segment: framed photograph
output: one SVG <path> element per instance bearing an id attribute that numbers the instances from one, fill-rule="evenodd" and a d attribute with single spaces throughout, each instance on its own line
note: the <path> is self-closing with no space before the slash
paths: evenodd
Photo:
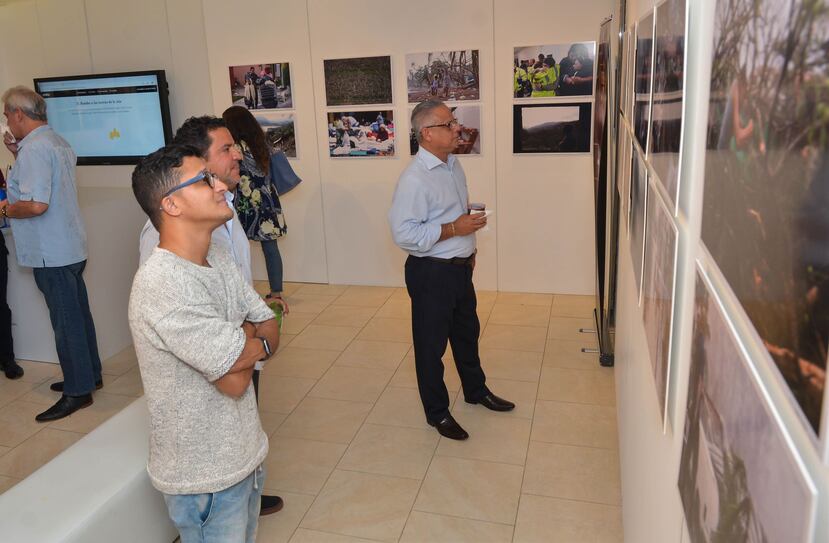
<path id="1" fill-rule="evenodd" d="M 673 315 L 678 232 L 672 218 L 673 214 L 665 204 L 657 191 L 650 187 L 647 202 L 646 226 L 642 294 L 642 312 L 648 349 L 660 413 L 663 421 L 663 431 L 667 430 L 667 400 L 669 377 L 671 368 L 670 361 L 673 333 L 672 319 Z"/>
<path id="2" fill-rule="evenodd" d="M 417 103 L 431 99 L 447 101 L 476 100 L 480 99 L 479 50 L 457 50 L 410 54 L 406 54 L 408 103 Z"/>
<path id="3" fill-rule="evenodd" d="M 616 154 L 617 164 L 617 188 L 619 196 L 619 214 L 620 232 L 629 233 L 628 225 L 631 170 L 631 139 L 626 125 L 623 121 L 619 123 L 619 135 L 617 139 L 617 150 Z"/>
<path id="4" fill-rule="evenodd" d="M 514 154 L 535 153 L 589 153 L 591 141 L 591 117 L 592 103 L 575 103 L 573 104 L 514 104 L 513 109 L 513 150 Z"/>
<path id="5" fill-rule="evenodd" d="M 324 60 L 324 75 L 327 106 L 333 106 L 387 104 L 392 104 L 392 90 L 391 57 L 387 56 L 352 58 Z"/>
<path id="6" fill-rule="evenodd" d="M 633 72 L 635 41 L 635 32 L 632 28 L 625 31 L 623 36 L 622 51 L 620 93 L 620 109 L 623 116 L 630 121 L 631 119 L 631 99 L 633 83 Z"/>
<path id="7" fill-rule="evenodd" d="M 295 128 L 295 117 L 293 113 L 276 113 L 254 112 L 252 113 L 262 128 L 267 142 L 272 149 L 282 151 L 289 158 L 297 158 L 297 148 Z"/>
<path id="8" fill-rule="evenodd" d="M 678 197 L 683 106 L 684 102 L 684 76 L 687 17 L 688 9 L 686 0 L 667 0 L 656 7 L 655 46 L 655 58 L 653 76 L 653 101 L 652 105 L 648 157 L 656 177 L 665 189 L 671 200 L 670 205 L 675 212 Z"/>
<path id="9" fill-rule="evenodd" d="M 575 43 L 514 47 L 513 98 L 548 98 L 558 96 L 592 96 L 594 87 L 594 64 L 596 49 L 596 42 L 579 42 Z"/>
<path id="10" fill-rule="evenodd" d="M 338 112 L 331 112 L 327 114 L 328 125 L 329 157 L 386 157 L 394 155 L 395 147 L 395 136 L 394 113 L 390 110 L 372 111 Z"/>
<path id="11" fill-rule="evenodd" d="M 645 246 L 644 242 L 647 218 L 648 195 L 648 169 L 640 152 L 634 147 L 633 152 L 630 191 L 630 232 L 629 236 L 631 256 L 638 303 L 641 304 L 641 299 L 644 257 L 645 253 Z"/>
<path id="12" fill-rule="evenodd" d="M 823 443 L 823 458 L 829 454 L 825 379 L 829 346 L 829 214 L 829 141 L 825 114 L 829 67 L 826 45 L 829 41 L 829 11 L 812 9 L 804 0 L 722 0 L 715 11 L 711 85 L 706 145 L 704 195 L 701 238 L 753 325 L 780 377 L 791 392 L 790 400 L 799 408 L 805 426 Z M 801 18 L 797 25 L 781 24 L 794 16 Z"/>
<path id="13" fill-rule="evenodd" d="M 648 131 L 649 127 L 652 85 L 652 65 L 654 16 L 651 12 L 636 24 L 636 38 L 634 62 L 633 101 L 633 121 L 632 125 L 635 137 L 644 153 L 648 150 Z"/>
<path id="14" fill-rule="evenodd" d="M 745 542 L 778 541 L 805 543 L 812 541 L 817 489 L 800 463 L 783 426 L 773 410 L 757 376 L 724 312 L 720 301 L 704 272 L 698 268 L 697 273 L 689 388 L 678 484 L 688 530 L 692 542 L 723 541 Z"/>
<path id="15" fill-rule="evenodd" d="M 481 151 L 481 141 L 480 137 L 481 127 L 481 108 L 477 105 L 462 105 L 456 106 L 448 105 L 458 123 L 461 131 L 460 136 L 460 142 L 452 153 L 456 155 L 480 155 Z M 410 131 L 410 151 L 412 155 L 416 154 L 419 147 L 413 128 Z M 411 108 L 409 111 L 411 118 Z"/>
<path id="16" fill-rule="evenodd" d="M 289 63 L 270 63 L 264 64 L 241 65 L 229 67 L 229 79 L 232 104 L 252 110 L 283 109 L 293 109 L 293 104 Z"/>

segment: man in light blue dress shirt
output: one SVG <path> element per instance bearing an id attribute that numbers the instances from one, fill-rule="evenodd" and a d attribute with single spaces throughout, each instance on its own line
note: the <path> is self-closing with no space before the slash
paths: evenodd
<path id="1" fill-rule="evenodd" d="M 51 388 L 62 393 L 60 400 L 52 407 L 36 416 L 38 422 L 57 420 L 92 404 L 92 391 L 102 386 L 101 363 L 97 347 L 96 334 L 82 274 L 87 260 L 86 236 L 78 202 L 75 175 L 76 156 L 68 143 L 47 125 L 46 104 L 42 97 L 26 87 L 12 87 L 2 96 L 3 108 L 12 136 L 5 135 L 4 142 L 16 159 L 8 180 L 8 200 L 0 202 L 0 214 L 10 219 L 19 265 L 33 268 L 34 278 L 46 301 L 55 335 L 56 348 L 64 379 L 63 383 L 54 383 Z"/>
<path id="2" fill-rule="evenodd" d="M 496 396 L 487 388 L 478 352 L 480 326 L 476 310 L 477 303 L 472 279 L 476 249 L 475 232 L 486 225 L 485 213 L 468 214 L 468 191 L 463 168 L 452 152 L 460 142 L 460 127 L 449 108 L 439 101 L 430 100 L 417 105 L 412 112 L 412 126 L 419 144 L 419 151 L 399 179 L 388 218 L 394 242 L 409 254 L 405 267 L 405 280 L 412 304 L 412 326 L 418 387 L 427 420 L 444 437 L 461 440 L 469 436 L 449 413 L 449 397 L 443 378 L 444 367 L 441 358 L 450 342 L 467 403 L 478 404 L 495 411 L 509 411 L 515 405 Z"/>

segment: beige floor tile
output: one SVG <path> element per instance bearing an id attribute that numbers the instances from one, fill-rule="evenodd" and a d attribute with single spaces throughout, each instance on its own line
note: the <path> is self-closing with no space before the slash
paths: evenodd
<path id="1" fill-rule="evenodd" d="M 382 318 L 411 319 L 411 302 L 407 295 L 405 300 L 391 298 L 378 310 L 375 316 Z"/>
<path id="2" fill-rule="evenodd" d="M 389 370 L 383 370 L 342 366 L 334 366 L 319 380 L 314 388 L 310 391 L 309 396 L 313 397 L 353 401 L 372 402 L 376 401 L 392 377 L 393 372 Z"/>
<path id="3" fill-rule="evenodd" d="M 46 409 L 44 405 L 16 400 L 0 408 L 0 445 L 7 447 L 16 447 L 43 429 L 46 425 L 35 421 L 35 416 Z"/>
<path id="4" fill-rule="evenodd" d="M 492 305 L 496 302 L 499 293 L 496 291 L 480 290 L 476 290 L 476 297 L 478 304 L 488 304 Z"/>
<path id="5" fill-rule="evenodd" d="M 298 335 L 313 321 L 317 318 L 317 314 L 313 313 L 303 313 L 292 311 L 290 313 L 284 316 L 281 332 L 288 335 Z"/>
<path id="6" fill-rule="evenodd" d="M 22 479 L 11 477 L 4 476 L 0 476 L 0 494 L 1 494 L 8 490 L 22 480 Z"/>
<path id="7" fill-rule="evenodd" d="M 410 298 L 407 291 L 406 287 L 400 287 L 394 289 L 393 293 L 389 299 L 391 300 L 406 301 L 410 302 Z"/>
<path id="8" fill-rule="evenodd" d="M 435 431 L 401 427 L 364 424 L 338 465 L 338 469 L 410 478 L 419 480 L 423 478 L 435 451 L 439 436 Z"/>
<path id="9" fill-rule="evenodd" d="M 102 361 L 102 372 L 104 376 L 103 380 L 106 385 L 109 380 L 106 376 L 110 375 L 115 376 L 120 376 L 132 369 L 137 365 L 137 357 L 133 345 L 129 345 L 117 354 L 107 359 Z"/>
<path id="10" fill-rule="evenodd" d="M 383 318 L 375 317 L 365 326 L 358 336 L 358 339 L 364 340 L 387 341 L 393 341 L 412 344 L 412 325 L 410 320 L 403 319 Z"/>
<path id="11" fill-rule="evenodd" d="M 302 522 L 300 527 L 383 541 L 395 542 L 399 539 L 421 483 L 417 480 L 346 471 L 335 470 Z"/>
<path id="12" fill-rule="evenodd" d="M 469 410 L 462 412 L 456 409 L 455 414 L 456 420 L 471 435 L 467 441 L 458 441 L 442 438 L 435 453 L 438 455 L 519 465 L 523 467 L 526 457 L 531 428 L 531 420 L 505 417 L 501 414 L 482 409 L 475 411 Z"/>
<path id="13" fill-rule="evenodd" d="M 49 387 L 55 381 L 50 380 L 37 385 L 36 385 L 26 393 L 19 397 L 20 400 L 31 403 L 35 403 L 46 407 L 51 406 L 59 400 L 62 393 L 51 391 Z M 24 383 L 27 385 L 31 386 L 31 383 Z M 106 383 L 104 386 L 108 386 Z M 60 379 L 55 379 L 56 381 Z"/>
<path id="14" fill-rule="evenodd" d="M 370 403 L 344 401 L 318 398 L 305 398 L 289 417 L 282 424 L 274 435 L 278 437 L 288 437 L 346 444 L 350 442 L 362 424 L 372 407 Z"/>
<path id="15" fill-rule="evenodd" d="M 350 286 L 344 293 L 337 298 L 333 305 L 342 305 L 381 308 L 394 292 L 394 288 L 384 287 L 360 286 Z"/>
<path id="16" fill-rule="evenodd" d="M 536 404 L 531 440 L 552 443 L 612 449 L 618 448 L 616 416 L 616 411 L 615 407 L 538 400 Z"/>
<path id="17" fill-rule="evenodd" d="M 425 429 L 431 428 L 426 422 L 424 411 L 417 389 L 389 386 L 379 398 L 366 421 L 367 423 Z M 454 400 L 454 395 L 450 395 L 450 403 Z"/>
<path id="18" fill-rule="evenodd" d="M 0 458 L 8 452 L 12 450 L 12 447 L 2 446 L 0 446 Z"/>
<path id="19" fill-rule="evenodd" d="M 287 377 L 267 375 L 263 372 L 260 376 L 259 405 L 260 410 L 277 413 L 289 414 L 295 409 L 316 383 L 316 379 Z"/>
<path id="20" fill-rule="evenodd" d="M 38 386 L 38 384 L 24 381 L 20 379 L 14 380 L 7 380 L 4 376 L 0 376 L 0 406 L 5 405 L 26 395 Z"/>
<path id="21" fill-rule="evenodd" d="M 313 496 L 284 492 L 280 490 L 274 493 L 284 499 L 284 508 L 276 514 L 259 517 L 257 536 L 256 541 L 263 543 L 285 543 L 289 541 L 303 517 L 307 512 L 314 500 Z M 268 487 L 268 473 L 266 479 L 265 487 Z"/>
<path id="22" fill-rule="evenodd" d="M 101 424 L 133 402 L 136 398 L 108 393 L 102 390 L 93 394 L 93 405 L 77 411 L 68 417 L 49 423 L 50 428 L 86 434 L 92 431 Z"/>
<path id="23" fill-rule="evenodd" d="M 501 303 L 525 305 L 532 305 L 545 306 L 549 308 L 552 304 L 554 298 L 552 294 L 523 293 L 515 292 L 498 292 L 496 298 L 497 302 Z"/>
<path id="24" fill-rule="evenodd" d="M 620 507 L 580 502 L 523 494 L 521 500 L 515 530 L 514 543 L 579 543 L 588 541 L 592 543 L 623 543 L 623 533 L 621 511 Z"/>
<path id="25" fill-rule="evenodd" d="M 550 366 L 543 366 L 537 399 L 611 406 L 615 405 L 615 387 L 612 369 L 604 368 L 593 370 L 585 370 L 561 368 Z"/>
<path id="26" fill-rule="evenodd" d="M 587 337 L 583 340 L 548 340 L 545 351 L 543 364 L 552 366 L 576 369 L 590 369 L 594 370 L 601 369 L 599 362 L 599 355 L 596 353 L 588 353 L 582 352 L 582 348 L 597 348 L 597 344 L 594 338 Z"/>
<path id="27" fill-rule="evenodd" d="M 361 328 L 366 325 L 376 312 L 376 308 L 355 306 L 335 305 L 331 305 L 321 312 L 314 321 L 315 324 L 334 326 L 348 326 Z"/>
<path id="28" fill-rule="evenodd" d="M 320 491 L 346 449 L 345 444 L 323 442 L 283 437 L 276 437 L 270 440 L 270 449 L 265 464 L 267 472 L 265 487 L 269 489 L 276 489 L 299 493 L 315 495 Z"/>
<path id="29" fill-rule="evenodd" d="M 508 304 L 508 303 L 499 302 L 494 305 L 489 321 L 491 324 L 502 324 L 524 326 L 547 327 L 549 320 L 549 306 Z"/>
<path id="30" fill-rule="evenodd" d="M 295 292 L 299 294 L 324 295 L 331 295 L 338 296 L 344 293 L 348 289 L 348 285 L 317 284 L 319 283 L 306 283 L 299 286 Z"/>
<path id="31" fill-rule="evenodd" d="M 19 379 L 22 381 L 39 384 L 48 379 L 62 379 L 62 372 L 59 364 L 22 360 L 17 360 L 17 363 L 24 369 L 24 375 Z"/>
<path id="32" fill-rule="evenodd" d="M 334 365 L 390 370 L 396 370 L 406 354 L 410 349 L 409 345 L 403 343 L 390 341 L 369 341 L 357 339 L 353 341 L 337 359 Z"/>
<path id="33" fill-rule="evenodd" d="M 268 378 L 272 376 L 304 378 L 318 379 L 329 369 L 339 355 L 340 351 L 319 349 L 299 348 L 288 346 L 267 362 L 261 374 L 261 379 Z"/>
<path id="34" fill-rule="evenodd" d="M 592 319 L 596 301 L 595 296 L 565 295 L 555 295 L 552 306 L 552 310 L 551 314 L 554 316 L 562 316 Z"/>
<path id="35" fill-rule="evenodd" d="M 114 379 L 109 382 L 104 377 L 104 391 L 109 394 L 115 394 L 127 396 L 135 398 L 142 396 L 144 393 L 139 367 L 136 365 L 121 376 Z"/>
<path id="36" fill-rule="evenodd" d="M 281 333 L 280 335 L 278 347 L 276 352 L 279 353 L 290 345 L 291 341 L 297 337 L 296 335 L 283 334 Z"/>
<path id="37" fill-rule="evenodd" d="M 336 350 L 340 351 L 344 350 L 360 331 L 360 328 L 354 327 L 321 325 L 311 324 L 290 343 L 292 347 Z"/>
<path id="38" fill-rule="evenodd" d="M 286 300 L 289 305 L 290 311 L 295 311 L 301 313 L 308 313 L 319 314 L 338 297 L 334 295 L 322 295 L 301 293 L 297 292 L 286 296 Z"/>
<path id="39" fill-rule="evenodd" d="M 410 388 L 417 388 L 417 379 L 416 375 L 414 354 L 410 352 L 403 360 L 390 383 L 390 386 Z M 460 389 L 460 379 L 454 362 L 449 354 L 445 354 L 443 359 L 444 367 L 444 382 L 451 397 Z"/>
<path id="40" fill-rule="evenodd" d="M 480 348 L 480 354 L 481 362 L 487 378 L 497 378 L 531 382 L 538 382 L 542 363 L 542 354 L 528 351 L 520 351 L 485 348 Z"/>
<path id="41" fill-rule="evenodd" d="M 537 388 L 537 383 L 500 379 L 487 379 L 487 386 L 491 392 L 500 397 L 513 402 L 516 406 L 512 411 L 496 413 L 502 418 L 513 418 L 532 419 L 535 407 Z M 476 404 L 466 404 L 462 389 L 458 394 L 455 404 L 456 413 L 473 412 L 490 412 L 483 406 Z"/>
<path id="42" fill-rule="evenodd" d="M 50 428 L 44 428 L 0 458 L 0 475 L 23 479 L 51 460 L 61 452 L 82 438 L 84 434 L 63 431 Z"/>
<path id="43" fill-rule="evenodd" d="M 519 326 L 496 324 L 488 324 L 481 336 L 480 345 L 483 348 L 506 349 L 520 351 L 529 351 L 543 353 L 546 339 L 546 328 Z"/>
<path id="44" fill-rule="evenodd" d="M 581 341 L 588 338 L 592 338 L 595 340 L 596 335 L 595 332 L 587 333 L 583 333 L 578 330 L 585 329 L 595 330 L 595 324 L 593 319 L 553 316 L 550 320 L 548 327 L 548 339 L 553 339 L 573 341 Z"/>
<path id="45" fill-rule="evenodd" d="M 287 417 L 286 414 L 261 411 L 259 413 L 260 420 L 263 430 L 270 437 Z"/>
<path id="46" fill-rule="evenodd" d="M 440 456 L 435 456 L 430 466 L 414 506 L 415 510 L 471 519 L 508 524 L 514 523 L 518 505 L 523 468 L 519 466 Z"/>
<path id="47" fill-rule="evenodd" d="M 492 314 L 494 303 L 482 304 L 479 303 L 476 308 L 476 311 L 482 331 L 488 323 Z"/>
<path id="48" fill-rule="evenodd" d="M 621 490 L 618 452 L 614 450 L 553 444 L 531 441 L 528 454 L 522 492 L 524 493 L 611 505 L 621 505 Z"/>
<path id="49" fill-rule="evenodd" d="M 375 540 L 370 540 L 343 535 L 300 528 L 294 534 L 289 543 L 375 543 Z"/>
<path id="50" fill-rule="evenodd" d="M 413 511 L 408 520 L 401 539 L 399 543 L 433 543 L 440 542 L 465 543 L 508 543 L 512 541 L 513 525 L 491 523 L 428 513 Z"/>
<path id="51" fill-rule="evenodd" d="M 303 286 L 310 283 L 287 282 L 283 282 L 283 295 L 288 295 L 292 294 L 296 292 Z M 267 287 L 265 293 L 269 292 L 269 286 L 267 281 L 263 281 Z"/>

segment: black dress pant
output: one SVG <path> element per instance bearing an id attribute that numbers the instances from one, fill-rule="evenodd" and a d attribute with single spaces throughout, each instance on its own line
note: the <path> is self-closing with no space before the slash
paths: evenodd
<path id="1" fill-rule="evenodd" d="M 12 333 L 12 317 L 10 308 L 7 302 L 8 270 L 8 251 L 6 247 L 4 235 L 0 231 L 0 368 L 8 361 L 14 361 L 15 357 L 14 355 Z"/>
<path id="2" fill-rule="evenodd" d="M 485 383 L 485 376 L 481 367 L 478 349 L 480 326 L 476 311 L 477 302 L 472 279 L 472 267 L 468 265 L 458 265 L 409 256 L 405 266 L 405 276 L 407 288 L 412 304 L 412 326 L 418 387 L 427 420 L 437 423 L 449 414 L 449 396 L 443 379 L 444 367 L 441 359 L 446 350 L 447 340 L 451 345 L 454 359 L 461 381 L 465 399 L 475 401 L 489 393 Z"/>

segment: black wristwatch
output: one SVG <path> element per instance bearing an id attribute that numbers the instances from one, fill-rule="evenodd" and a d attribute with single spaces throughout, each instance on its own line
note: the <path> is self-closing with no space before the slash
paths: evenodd
<path id="1" fill-rule="evenodd" d="M 262 337 L 258 337 L 262 342 L 266 355 L 264 359 L 269 359 L 272 355 L 272 351 L 269 343 L 266 338 Z"/>

